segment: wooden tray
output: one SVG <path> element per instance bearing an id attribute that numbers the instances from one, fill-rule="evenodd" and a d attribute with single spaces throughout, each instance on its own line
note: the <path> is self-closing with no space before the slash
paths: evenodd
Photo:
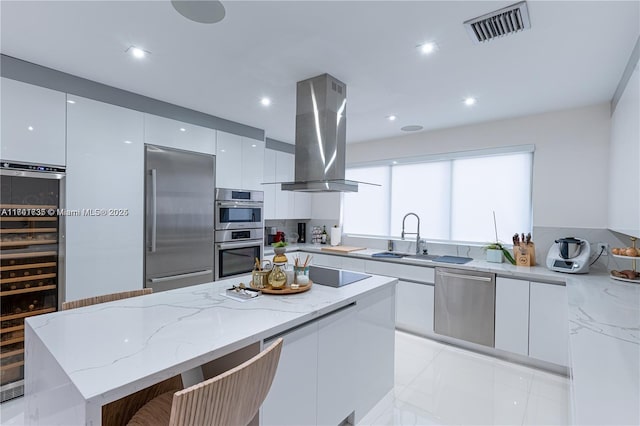
<path id="1" fill-rule="evenodd" d="M 278 290 L 270 288 L 265 288 L 259 289 L 253 285 L 253 280 L 250 283 L 251 288 L 259 290 L 264 294 L 284 295 L 285 294 L 294 294 L 304 292 L 308 290 L 312 287 L 313 282 L 310 280 L 308 284 L 304 286 L 301 286 L 297 289 L 291 289 L 288 285 L 283 288 Z"/>
<path id="2" fill-rule="evenodd" d="M 322 247 L 321 250 L 322 251 L 340 253 L 347 253 L 355 251 L 365 250 L 365 248 L 364 247 L 342 246 L 330 246 L 328 247 Z"/>

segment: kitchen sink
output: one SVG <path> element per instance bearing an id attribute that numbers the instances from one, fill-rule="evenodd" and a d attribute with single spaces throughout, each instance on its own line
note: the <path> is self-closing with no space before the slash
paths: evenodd
<path id="1" fill-rule="evenodd" d="M 387 252 L 379 252 L 381 253 L 376 253 L 372 255 L 372 257 L 391 258 L 401 258 L 405 257 L 405 255 L 401 253 Z"/>
<path id="2" fill-rule="evenodd" d="M 417 260 L 432 261 L 442 256 L 438 255 L 422 254 L 417 254 L 419 255 L 406 255 L 402 257 L 406 259 Z"/>

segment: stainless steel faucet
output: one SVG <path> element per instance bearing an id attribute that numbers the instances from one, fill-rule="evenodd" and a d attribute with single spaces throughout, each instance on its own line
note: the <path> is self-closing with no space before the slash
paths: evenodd
<path id="1" fill-rule="evenodd" d="M 416 255 L 420 254 L 420 245 L 421 247 L 420 240 L 420 219 L 418 215 L 416 213 L 410 212 L 405 215 L 403 219 L 402 225 L 402 229 L 401 238 L 403 241 L 405 239 L 405 235 L 416 235 Z M 416 217 L 417 221 L 417 231 L 418 232 L 414 233 L 405 232 L 405 222 L 406 218 L 411 215 L 412 215 Z"/>

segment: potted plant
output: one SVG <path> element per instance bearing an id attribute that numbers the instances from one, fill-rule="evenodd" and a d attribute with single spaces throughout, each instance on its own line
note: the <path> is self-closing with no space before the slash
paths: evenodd
<path id="1" fill-rule="evenodd" d="M 517 264 L 515 260 L 509 251 L 498 241 L 497 226 L 496 222 L 495 211 L 494 210 L 493 215 L 495 238 L 495 242 L 488 244 L 483 247 L 486 251 L 487 254 L 486 259 L 489 262 L 498 263 L 502 263 L 502 255 L 513 265 Z"/>
<path id="2" fill-rule="evenodd" d="M 499 241 L 494 243 L 490 243 L 483 247 L 486 251 L 487 255 L 486 260 L 489 262 L 502 263 L 502 256 L 504 256 L 512 265 L 516 264 L 515 260 L 509 251 Z"/>
<path id="3" fill-rule="evenodd" d="M 287 247 L 288 243 L 284 241 L 278 241 L 280 242 L 272 243 L 272 247 L 274 248 L 274 252 L 278 255 L 284 254 L 286 250 L 286 245 Z"/>

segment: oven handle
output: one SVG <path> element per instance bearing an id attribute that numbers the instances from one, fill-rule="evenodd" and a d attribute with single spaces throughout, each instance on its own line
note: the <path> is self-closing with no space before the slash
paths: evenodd
<path id="1" fill-rule="evenodd" d="M 157 238 L 157 169 L 150 169 L 151 185 L 151 203 L 153 211 L 151 219 L 151 231 L 150 252 L 152 253 L 156 252 Z"/>
<path id="2" fill-rule="evenodd" d="M 489 277 L 485 277 L 470 275 L 464 275 L 446 272 L 440 272 L 439 270 L 438 275 L 445 277 L 457 278 L 462 279 L 480 281 L 486 282 L 490 282 L 492 279 Z"/>
<path id="3" fill-rule="evenodd" d="M 181 279 L 195 277 L 205 275 L 212 274 L 213 270 L 204 270 L 195 272 L 180 274 L 155 278 L 151 278 L 150 281 L 151 283 L 155 283 L 175 280 L 177 279 Z"/>
<path id="4" fill-rule="evenodd" d="M 245 202 L 223 201 L 218 201 L 217 203 L 218 207 L 246 207 L 259 208 L 263 207 L 264 203 L 260 202 Z"/>
<path id="5" fill-rule="evenodd" d="M 260 246 L 262 245 L 262 240 L 250 240 L 252 241 L 232 242 L 228 242 L 220 243 L 217 245 L 218 249 L 223 249 L 221 250 L 236 248 L 242 248 Z"/>

